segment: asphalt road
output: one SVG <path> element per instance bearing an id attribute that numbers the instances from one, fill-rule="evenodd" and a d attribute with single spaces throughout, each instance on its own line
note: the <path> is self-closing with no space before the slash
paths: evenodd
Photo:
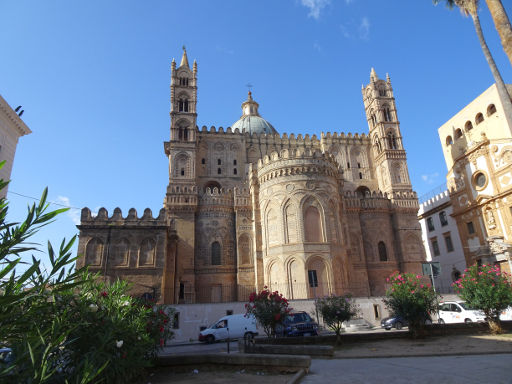
<path id="1" fill-rule="evenodd" d="M 349 383 L 354 384 L 364 383 L 419 384 L 423 383 L 427 384 L 470 384 L 475 383 L 512 384 L 512 372 L 510 368 L 512 363 L 512 354 L 496 354 L 490 355 L 427 357 L 393 358 L 312 360 L 310 371 L 302 380 L 301 384 Z"/>

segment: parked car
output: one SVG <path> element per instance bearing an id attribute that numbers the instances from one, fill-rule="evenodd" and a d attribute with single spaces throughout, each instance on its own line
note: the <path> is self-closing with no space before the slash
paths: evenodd
<path id="1" fill-rule="evenodd" d="M 318 335 L 318 324 L 314 322 L 312 318 L 305 312 L 296 312 L 288 314 L 284 322 L 282 327 L 280 327 L 276 330 L 278 335 L 287 337 L 302 336 L 314 336 Z"/>
<path id="2" fill-rule="evenodd" d="M 219 340 L 236 339 L 243 337 L 248 338 L 252 338 L 258 335 L 258 333 L 255 316 L 250 316 L 248 317 L 243 314 L 236 314 L 234 315 L 228 315 L 223 317 L 207 328 L 201 331 L 199 335 L 199 341 L 211 343 Z"/>
<path id="3" fill-rule="evenodd" d="M 508 321 L 512 320 L 512 306 L 509 306 L 501 312 L 500 316 L 500 320 L 503 320 Z"/>
<path id="4" fill-rule="evenodd" d="M 381 320 L 381 327 L 387 330 L 392 330 L 390 329 L 395 328 L 398 330 L 402 329 L 404 326 L 408 326 L 408 321 L 402 317 L 397 315 L 398 316 L 392 316 L 385 318 Z M 432 320 L 429 314 L 424 314 L 424 324 L 427 325 L 432 324 Z"/>
<path id="5" fill-rule="evenodd" d="M 438 320 L 439 324 L 452 323 L 464 323 L 481 322 L 485 322 L 485 316 L 483 312 L 470 307 L 463 301 L 451 301 L 449 302 L 444 302 L 440 303 L 439 307 L 438 316 Z"/>

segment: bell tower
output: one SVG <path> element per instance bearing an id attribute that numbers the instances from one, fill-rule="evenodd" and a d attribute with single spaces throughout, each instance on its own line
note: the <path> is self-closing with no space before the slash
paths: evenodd
<path id="1" fill-rule="evenodd" d="M 383 192 L 408 191 L 412 191 L 406 160 L 406 154 L 402 142 L 402 138 L 400 130 L 395 101 L 389 75 L 386 75 L 386 80 L 380 80 L 372 67 L 370 77 L 370 83 L 362 88 L 363 99 L 369 127 L 369 133 L 372 143 L 374 161 L 379 187 Z"/>
<path id="2" fill-rule="evenodd" d="M 183 46 L 183 54 L 178 69 L 173 58 L 171 65 L 170 141 L 164 143 L 165 152 L 168 157 L 169 167 L 169 183 L 164 201 L 167 217 L 168 235 L 164 274 L 165 278 L 162 282 L 163 303 L 192 303 L 195 299 L 194 254 L 195 244 L 195 212 L 197 208 L 198 200 L 196 177 L 197 130 L 196 125 L 197 113 L 196 109 L 197 101 L 197 64 L 194 60 L 192 71 L 189 64 L 186 50 Z"/>

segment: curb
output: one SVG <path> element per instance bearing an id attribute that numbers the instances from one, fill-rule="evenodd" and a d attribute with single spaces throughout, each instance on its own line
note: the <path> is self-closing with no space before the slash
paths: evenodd
<path id="1" fill-rule="evenodd" d="M 426 354 L 410 354 L 390 355 L 386 356 L 380 355 L 376 356 L 368 355 L 359 355 L 346 357 L 340 356 L 334 356 L 331 358 L 332 360 L 341 359 L 373 359 L 400 358 L 407 358 L 430 357 L 460 356 L 485 355 L 511 354 L 512 354 L 512 350 L 509 351 L 485 351 L 465 352 L 467 351 L 457 352 L 442 353 L 432 354 L 434 353 Z"/>
<path id="2" fill-rule="evenodd" d="M 288 381 L 287 380 L 286 384 L 296 384 L 300 383 L 302 379 L 305 375 L 306 373 L 304 369 L 300 369 L 297 373 L 295 373 L 293 377 Z"/>

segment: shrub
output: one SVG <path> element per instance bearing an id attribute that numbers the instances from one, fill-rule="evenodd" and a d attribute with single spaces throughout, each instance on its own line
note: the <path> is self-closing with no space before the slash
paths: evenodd
<path id="1" fill-rule="evenodd" d="M 49 223 L 66 208 L 48 212 L 47 193 L 45 189 L 39 204 L 29 207 L 26 219 L 18 224 L 6 222 L 7 204 L 5 199 L 0 199 L 0 347 L 12 348 L 14 359 L 7 364 L 0 364 L 0 382 L 33 383 L 96 382 L 125 383 L 143 373 L 143 368 L 149 365 L 156 351 L 155 339 L 170 336 L 170 322 L 168 316 L 158 307 L 147 308 L 127 294 L 127 282 L 105 283 L 85 270 L 77 271 L 72 268 L 76 258 L 71 255 L 71 249 L 75 239 L 62 242 L 57 252 L 48 244 L 50 266 L 47 270 L 41 267 L 41 261 L 33 257 L 26 270 L 20 274 L 16 274 L 16 268 L 21 262 L 21 257 L 24 253 L 37 250 L 34 246 L 27 242 L 36 231 Z M 0 189 L 7 184 L 0 180 Z"/>
<path id="2" fill-rule="evenodd" d="M 510 275 L 505 272 L 500 271 L 499 266 L 485 265 L 479 267 L 475 265 L 465 270 L 461 278 L 453 283 L 455 290 L 460 296 L 470 307 L 482 310 L 487 318 L 491 333 L 501 333 L 502 331 L 499 316 L 504 309 L 512 305 L 512 286 L 510 282 Z"/>
<path id="3" fill-rule="evenodd" d="M 424 336 L 424 324 L 430 313 L 436 312 L 438 304 L 438 295 L 432 288 L 430 284 L 423 284 L 421 275 L 416 275 L 409 273 L 403 273 L 395 272 L 386 280 L 392 284 L 387 291 L 384 300 L 386 307 L 396 316 L 398 315 L 404 318 L 409 324 L 409 332 L 413 338 Z"/>
<path id="4" fill-rule="evenodd" d="M 357 315 L 358 309 L 354 301 L 352 300 L 350 295 L 344 296 L 333 296 L 317 299 L 315 302 L 315 307 L 321 315 L 325 324 L 336 333 L 337 338 L 336 343 L 339 344 L 341 340 L 342 323 L 350 320 Z"/>
<path id="5" fill-rule="evenodd" d="M 249 298 L 249 303 L 245 304 L 246 311 L 246 315 L 254 315 L 256 319 L 263 328 L 268 338 L 269 337 L 276 337 L 276 327 L 282 325 L 291 309 L 292 308 L 288 308 L 288 300 L 276 291 L 272 292 L 265 287 L 260 293 L 252 292 Z"/>

